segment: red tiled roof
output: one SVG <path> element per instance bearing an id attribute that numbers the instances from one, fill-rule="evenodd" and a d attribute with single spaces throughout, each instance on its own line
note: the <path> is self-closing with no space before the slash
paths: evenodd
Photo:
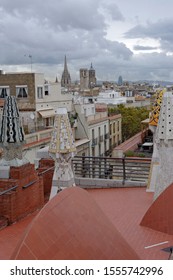
<path id="1" fill-rule="evenodd" d="M 71 187 L 64 190 L 47 203 L 33 221 L 21 241 L 12 255 L 12 259 L 85 259 L 83 260 L 92 259 L 140 259 L 135 252 L 128 244 L 116 229 L 88 192 L 78 187 Z"/>
<path id="2" fill-rule="evenodd" d="M 146 212 L 152 204 L 153 200 L 153 193 L 146 192 L 146 188 L 139 188 L 120 188 L 98 189 L 88 189 L 89 194 L 94 198 L 104 213 L 110 220 L 135 251 L 139 255 L 140 259 L 148 260 L 153 259 L 157 260 L 168 259 L 169 254 L 161 249 L 173 245 L 173 235 L 169 235 L 140 225 L 141 220 Z M 5 228 L 0 231 L 0 259 L 9 259 L 23 233 L 26 227 L 31 221 L 33 219 L 33 215 L 28 217 L 11 226 Z"/>
<path id="3" fill-rule="evenodd" d="M 92 189 L 88 191 L 95 199 L 98 204 L 105 213 L 120 232 L 122 236 L 126 239 L 133 249 L 134 249 L 141 259 L 147 260 L 152 259 L 156 260 L 163 259 L 168 259 L 169 254 L 160 249 L 173 245 L 173 235 L 168 235 L 168 234 L 153 230 L 140 225 L 140 223 L 144 214 L 151 205 L 153 201 L 153 193 L 146 192 L 146 188 L 112 188 L 108 189 Z M 164 243 L 160 245 L 156 245 L 160 243 Z"/>
<path id="4" fill-rule="evenodd" d="M 145 226 L 158 231 L 173 235 L 173 204 L 172 200 L 173 196 L 173 184 L 172 184 L 164 190 L 157 198 L 153 203 L 144 216 L 141 222 L 141 226 Z"/>
<path id="5" fill-rule="evenodd" d="M 116 114 L 118 115 L 110 115 L 109 118 L 110 122 L 111 120 L 120 119 L 122 117 L 121 114 Z"/>
<path id="6" fill-rule="evenodd" d="M 0 259 L 3 260 L 9 260 L 12 253 L 17 245 L 24 232 L 28 225 L 38 213 L 38 211 L 36 211 L 36 212 L 30 215 L 29 215 L 23 219 L 12 225 L 0 230 Z"/>

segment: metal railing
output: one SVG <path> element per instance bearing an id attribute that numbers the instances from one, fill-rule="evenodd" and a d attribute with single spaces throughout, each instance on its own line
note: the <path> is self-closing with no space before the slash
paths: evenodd
<path id="1" fill-rule="evenodd" d="M 145 158 L 132 158 L 126 157 L 122 158 L 100 157 L 84 157 L 76 156 L 73 160 L 73 169 L 76 177 L 96 178 L 107 179 L 114 179 L 126 181 L 125 180 L 146 182 L 148 179 L 150 167 L 151 159 Z"/>
<path id="2" fill-rule="evenodd" d="M 17 186 L 10 187 L 10 188 L 5 190 L 1 192 L 0 191 L 0 196 L 1 196 L 10 192 L 16 189 L 18 186 L 16 185 Z"/>

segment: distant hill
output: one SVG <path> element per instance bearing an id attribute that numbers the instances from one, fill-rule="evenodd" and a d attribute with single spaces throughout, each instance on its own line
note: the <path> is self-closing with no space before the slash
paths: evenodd
<path id="1" fill-rule="evenodd" d="M 135 82 L 140 83 L 149 83 L 151 85 L 155 85 L 153 84 L 158 85 L 165 86 L 170 85 L 168 86 L 173 85 L 173 80 L 172 82 L 168 81 L 163 81 L 149 80 L 140 80 Z"/>
<path id="2" fill-rule="evenodd" d="M 173 87 L 173 80 L 172 82 L 168 81 L 150 80 L 139 80 L 137 81 L 125 81 L 123 82 L 128 82 L 130 84 L 136 83 L 141 84 L 146 83 L 150 85 L 160 85 L 164 87 L 166 86 L 170 86 L 172 85 Z M 97 85 L 103 85 L 101 84 L 105 81 L 98 80 L 100 81 L 97 81 Z M 116 81 L 108 81 L 111 83 L 116 83 Z"/>

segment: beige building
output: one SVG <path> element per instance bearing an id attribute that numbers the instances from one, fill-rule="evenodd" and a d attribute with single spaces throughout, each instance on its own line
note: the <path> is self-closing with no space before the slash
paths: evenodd
<path id="1" fill-rule="evenodd" d="M 55 110 L 59 107 L 66 107 L 69 113 L 72 109 L 72 95 L 65 91 L 61 92 L 61 83 L 50 83 L 45 81 L 44 74 L 40 73 L 9 73 L 3 74 L 1 71 L 0 76 L 0 100 L 3 100 L 5 96 L 10 95 L 16 96 L 19 109 L 21 113 L 23 126 L 24 126 L 25 133 L 30 133 L 40 129 L 43 129 L 52 127 L 55 113 Z"/>
<path id="2" fill-rule="evenodd" d="M 110 147 L 110 151 L 112 151 L 114 147 L 118 146 L 122 141 L 122 119 L 121 114 L 117 114 L 119 115 L 110 116 L 109 119 L 109 125 L 110 137 L 109 141 L 110 141 L 109 145 Z"/>
<path id="3" fill-rule="evenodd" d="M 95 104 L 85 103 L 87 104 L 75 104 L 74 106 L 76 111 L 78 115 L 78 125 L 76 131 L 76 138 L 82 139 L 83 138 L 88 138 L 90 141 L 90 156 L 105 156 L 109 151 L 109 120 L 107 114 L 107 112 L 96 112 Z"/>

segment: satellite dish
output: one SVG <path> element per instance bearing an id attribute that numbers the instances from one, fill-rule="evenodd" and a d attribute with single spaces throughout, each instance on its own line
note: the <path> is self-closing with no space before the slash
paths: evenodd
<path id="1" fill-rule="evenodd" d="M 33 121 L 35 117 L 34 113 L 33 112 L 32 114 L 31 112 L 30 117 Z"/>

